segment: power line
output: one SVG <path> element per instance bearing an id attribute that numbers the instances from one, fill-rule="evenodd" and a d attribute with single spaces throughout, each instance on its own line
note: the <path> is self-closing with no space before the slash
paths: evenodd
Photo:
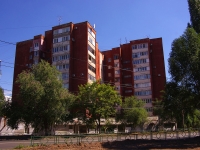
<path id="1" fill-rule="evenodd" d="M 9 42 L 1 40 L 0 41 L 0 42 L 7 43 L 8 44 L 15 45 L 17 44 Z"/>
<path id="2" fill-rule="evenodd" d="M 1 66 L 12 68 L 15 68 L 11 66 L 2 65 Z"/>
<path id="3" fill-rule="evenodd" d="M 91 63 L 86 60 L 75 58 L 69 57 L 73 59 L 82 61 L 87 62 L 90 64 L 93 64 Z M 133 72 L 133 71 L 125 69 L 123 69 L 119 67 L 115 67 L 111 66 L 113 68 L 118 68 L 119 70 L 130 71 L 128 72 Z M 10 44 L 17 45 L 13 43 L 0 40 L 2 42 L 4 42 Z M 110 65 L 104 65 L 100 63 L 96 63 L 99 65 L 106 66 L 108 67 Z M 61 59 L 60 61 L 62 61 Z M 59 62 L 59 61 L 58 60 L 58 62 Z M 15 63 L 15 65 L 16 65 L 16 64 Z M 21 66 L 22 66 L 22 65 L 21 64 Z M 24 68 L 24 65 L 23 66 Z"/>
<path id="4" fill-rule="evenodd" d="M 8 29 L 6 30 L 15 29 L 19 29 L 32 28 L 45 27 L 53 27 L 51 26 L 35 26 L 31 27 L 22 27 L 10 28 L 0 28 L 0 30 L 3 30 Z"/>
<path id="5" fill-rule="evenodd" d="M 125 69 L 122 68 L 109 65 L 104 65 L 100 63 L 95 63 L 97 64 L 101 66 L 101 65 L 105 67 L 106 66 L 107 67 L 116 68 L 120 70 L 129 72 L 134 73 L 134 71 Z M 93 63 L 86 60 L 81 59 L 77 58 L 69 57 L 72 59 L 74 59 L 80 61 L 86 62 L 90 64 L 94 64 Z M 0 40 L 0 42 L 3 42 L 8 44 L 17 45 L 14 43 L 8 42 Z M 14 63 L 13 63 L 2 61 L 3 62 L 10 64 L 14 64 Z M 16 65 L 20 66 L 25 67 L 24 65 L 16 64 L 14 65 Z M 104 83 L 111 83 L 110 81 L 104 81 Z M 1 65 L 7 67 L 14 68 L 14 67 L 3 65 Z M 122 87 L 128 87 L 133 88 L 135 87 L 129 86 L 124 86 Z M 143 75 L 148 73 L 141 73 L 138 75 Z M 77 78 L 75 79 L 79 80 L 81 80 L 83 79 Z M 60 60 L 56 62 L 62 61 L 63 60 Z M 116 83 L 114 82 L 113 82 L 114 85 Z M 122 83 L 120 86 L 123 85 Z M 140 64 L 139 66 L 141 66 Z"/>

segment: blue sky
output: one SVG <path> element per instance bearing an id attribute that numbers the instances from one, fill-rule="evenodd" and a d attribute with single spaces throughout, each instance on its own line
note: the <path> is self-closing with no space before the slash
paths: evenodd
<path id="1" fill-rule="evenodd" d="M 163 37 L 163 45 L 167 78 L 169 78 L 167 61 L 171 48 L 172 41 L 182 35 L 190 19 L 188 8 L 187 0 L 33 0 L 35 1 L 27 0 L 0 0 L 0 40 L 14 43 L 28 39 L 32 39 L 34 35 L 43 34 L 45 30 L 50 30 L 52 26 L 55 26 L 59 24 L 58 19 L 60 15 L 62 18 L 62 23 L 66 23 L 71 22 L 76 23 L 86 21 L 90 22 L 91 25 L 95 24 L 97 35 L 97 40 L 101 51 L 110 49 L 114 47 L 118 47 L 120 43 L 123 44 L 127 41 L 149 37 L 150 38 L 154 38 Z M 0 85 L 5 91 L 5 95 L 9 95 L 12 90 L 13 74 L 13 70 L 15 55 L 15 45 L 8 44 L 0 42 L 0 60 L 2 60 L 1 66 L 2 74 L 0 81 Z"/>

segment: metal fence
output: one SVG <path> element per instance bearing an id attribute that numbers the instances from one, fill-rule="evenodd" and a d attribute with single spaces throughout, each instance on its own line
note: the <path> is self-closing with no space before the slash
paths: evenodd
<path id="1" fill-rule="evenodd" d="M 185 130 L 167 131 L 163 131 L 155 132 L 151 131 L 147 132 L 140 132 L 122 133 L 102 134 L 80 134 L 66 135 L 46 136 L 31 136 L 31 145 L 38 144 L 46 144 L 44 145 L 53 144 L 57 144 L 61 143 L 70 144 L 89 143 L 98 142 L 106 142 L 111 141 L 109 142 L 116 141 L 121 141 L 129 139 L 132 140 L 162 140 L 177 139 L 181 139 L 192 138 L 200 136 L 200 129 L 188 129 L 190 130 Z"/>

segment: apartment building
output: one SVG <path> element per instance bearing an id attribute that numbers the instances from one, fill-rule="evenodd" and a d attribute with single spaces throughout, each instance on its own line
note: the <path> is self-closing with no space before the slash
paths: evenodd
<path id="1" fill-rule="evenodd" d="M 147 38 L 146 39 L 134 40 L 129 43 L 120 45 L 120 47 L 113 48 L 113 49 L 102 52 L 104 56 L 104 82 L 109 83 L 114 86 L 118 93 L 124 97 L 126 97 L 134 95 L 145 102 L 145 107 L 151 116 L 152 112 L 152 101 L 161 96 L 161 92 L 164 88 L 166 81 L 165 69 L 163 51 L 162 42 L 162 38 L 151 39 Z"/>
<path id="2" fill-rule="evenodd" d="M 63 87 L 67 88 L 71 92 L 76 93 L 78 90 L 78 86 L 82 84 L 90 83 L 101 78 L 102 70 L 99 64 L 101 64 L 103 57 L 98 48 L 98 44 L 96 40 L 96 32 L 94 28 L 87 22 L 83 22 L 75 24 L 71 22 L 69 23 L 60 25 L 52 27 L 52 29 L 48 31 L 45 31 L 45 35 L 38 35 L 33 37 L 35 38 L 26 41 L 18 42 L 16 48 L 15 65 L 14 69 L 13 90 L 13 100 L 15 100 L 19 91 L 19 87 L 15 82 L 18 76 L 22 71 L 30 68 L 34 64 L 40 63 L 41 58 L 45 60 L 56 67 L 61 73 L 63 82 Z"/>
<path id="3" fill-rule="evenodd" d="M 88 22 L 75 23 L 70 22 L 62 25 L 54 26 L 51 30 L 45 31 L 45 35 L 38 35 L 29 40 L 18 42 L 16 46 L 16 50 L 13 85 L 13 93 L 12 98 L 16 101 L 19 90 L 18 86 L 15 82 L 18 75 L 20 73 L 24 70 L 28 69 L 34 64 L 38 64 L 42 58 L 56 67 L 61 72 L 63 83 L 63 87 L 67 88 L 70 92 L 77 93 L 78 91 L 78 86 L 81 84 L 91 83 L 96 80 L 101 79 L 104 83 L 108 83 L 114 86 L 117 91 L 123 98 L 125 97 L 134 95 L 145 102 L 145 106 L 150 115 L 152 114 L 152 101 L 161 96 L 160 90 L 163 91 L 166 81 L 164 60 L 162 42 L 162 38 L 149 39 L 148 38 L 130 41 L 130 42 L 108 50 L 100 52 L 98 48 L 98 44 L 96 38 L 96 32 L 93 26 Z"/>

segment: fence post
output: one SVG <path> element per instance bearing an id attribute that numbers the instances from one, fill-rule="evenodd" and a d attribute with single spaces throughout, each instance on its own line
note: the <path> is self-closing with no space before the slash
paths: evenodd
<path id="1" fill-rule="evenodd" d="M 199 137 L 200 135 L 200 128 L 198 129 L 199 131 Z"/>
<path id="2" fill-rule="evenodd" d="M 191 133 L 189 128 L 188 130 L 189 138 L 191 138 Z"/>
<path id="3" fill-rule="evenodd" d="M 77 137 L 77 144 L 79 144 L 79 135 L 75 136 Z"/>
<path id="4" fill-rule="evenodd" d="M 31 138 L 31 146 L 33 146 L 32 139 L 32 135 Z"/>
<path id="5" fill-rule="evenodd" d="M 179 139 L 179 133 L 177 129 L 176 134 L 176 138 Z"/>
<path id="6" fill-rule="evenodd" d="M 117 133 L 117 141 L 121 141 L 121 134 L 119 133 Z"/>
<path id="7" fill-rule="evenodd" d="M 165 140 L 167 140 L 167 132 L 165 130 L 164 135 L 165 133 Z"/>
<path id="8" fill-rule="evenodd" d="M 151 130 L 150 134 L 150 138 L 152 141 L 153 137 L 153 132 Z"/>
<path id="9" fill-rule="evenodd" d="M 98 141 L 101 142 L 101 134 L 96 135 L 98 136 Z"/>

